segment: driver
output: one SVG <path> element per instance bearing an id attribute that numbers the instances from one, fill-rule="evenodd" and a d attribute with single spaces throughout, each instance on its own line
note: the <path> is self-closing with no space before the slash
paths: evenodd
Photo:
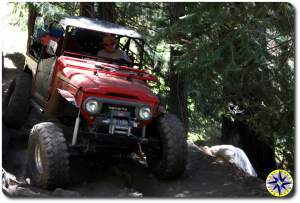
<path id="1" fill-rule="evenodd" d="M 102 44 L 104 48 L 105 49 L 101 49 L 103 50 L 98 51 L 97 56 L 107 58 L 118 60 L 122 60 L 122 59 L 126 61 L 127 62 L 132 63 L 131 59 L 129 58 L 125 52 L 117 48 L 116 40 L 115 39 L 113 35 L 110 34 L 103 37 Z"/>

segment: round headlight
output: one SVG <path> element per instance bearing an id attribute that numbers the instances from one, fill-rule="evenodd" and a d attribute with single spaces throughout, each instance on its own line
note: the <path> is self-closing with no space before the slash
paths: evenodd
<path id="1" fill-rule="evenodd" d="M 96 114 L 100 112 L 101 108 L 101 102 L 100 104 L 97 100 L 93 99 L 88 100 L 85 104 L 85 109 L 88 113 L 92 114 Z"/>
<path id="2" fill-rule="evenodd" d="M 151 119 L 152 115 L 151 110 L 149 107 L 141 107 L 139 110 L 139 117 L 143 120 L 147 120 Z"/>

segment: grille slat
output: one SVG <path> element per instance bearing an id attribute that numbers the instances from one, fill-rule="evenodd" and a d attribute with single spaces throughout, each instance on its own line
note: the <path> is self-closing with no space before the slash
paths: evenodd
<path id="1" fill-rule="evenodd" d="M 118 111 L 129 112 L 132 118 L 135 118 L 135 107 L 131 106 L 126 106 L 114 104 L 103 104 L 103 106 L 101 112 L 101 113 L 105 114 L 109 114 L 112 110 Z"/>

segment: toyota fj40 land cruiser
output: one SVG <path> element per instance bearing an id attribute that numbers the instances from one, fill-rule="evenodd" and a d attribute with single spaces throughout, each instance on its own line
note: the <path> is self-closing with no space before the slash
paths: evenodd
<path id="1" fill-rule="evenodd" d="M 143 69 L 144 40 L 140 34 L 128 28 L 113 24 L 109 22 L 80 17 L 67 17 L 56 23 L 43 28 L 37 26 L 41 23 L 36 23 L 35 30 L 28 47 L 24 72 L 12 82 L 9 90 L 3 119 L 6 125 L 13 128 L 20 128 L 27 119 L 31 106 L 38 110 L 46 121 L 33 126 L 30 133 L 28 145 L 29 153 L 29 169 L 32 182 L 39 187 L 51 189 L 58 187 L 65 187 L 69 179 L 69 158 L 74 153 L 113 153 L 124 154 L 143 150 L 140 154 L 145 154 L 147 164 L 151 171 L 160 179 L 170 179 L 179 177 L 185 170 L 187 153 L 186 134 L 182 124 L 176 116 L 164 112 L 156 95 L 152 93 L 147 83 L 149 81 L 156 81 L 156 78 Z M 97 57 L 97 51 L 101 48 L 99 42 L 108 33 L 113 34 L 119 43 L 119 48 L 126 52 L 133 62 Z"/>

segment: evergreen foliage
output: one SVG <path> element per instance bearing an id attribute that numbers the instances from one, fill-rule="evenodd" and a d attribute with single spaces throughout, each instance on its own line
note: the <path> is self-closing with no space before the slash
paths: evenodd
<path id="1" fill-rule="evenodd" d="M 294 68 L 295 58 L 294 47 L 295 43 L 294 32 L 294 9 L 289 3 L 184 3 L 185 14 L 176 23 L 171 25 L 167 10 L 168 3 L 123 3 L 123 11 L 130 9 L 123 21 L 128 20 L 126 23 L 138 29 L 146 35 L 152 46 L 157 48 L 166 47 L 162 56 L 167 56 L 171 46 L 183 53 L 173 61 L 178 72 L 182 72 L 188 79 L 186 89 L 181 89 L 188 94 L 189 109 L 190 131 L 202 134 L 208 133 L 209 129 L 220 128 L 221 114 L 245 122 L 256 132 L 261 135 L 260 139 L 275 142 L 278 158 L 283 165 L 285 159 L 289 163 L 287 167 L 293 168 L 294 148 L 294 133 L 295 129 L 294 118 L 294 95 L 295 85 Z M 227 107 L 231 102 L 237 110 L 244 111 L 244 115 L 238 117 L 230 114 Z M 168 66 L 163 76 L 164 84 L 168 84 Z M 165 96 L 168 88 L 163 89 Z"/>

